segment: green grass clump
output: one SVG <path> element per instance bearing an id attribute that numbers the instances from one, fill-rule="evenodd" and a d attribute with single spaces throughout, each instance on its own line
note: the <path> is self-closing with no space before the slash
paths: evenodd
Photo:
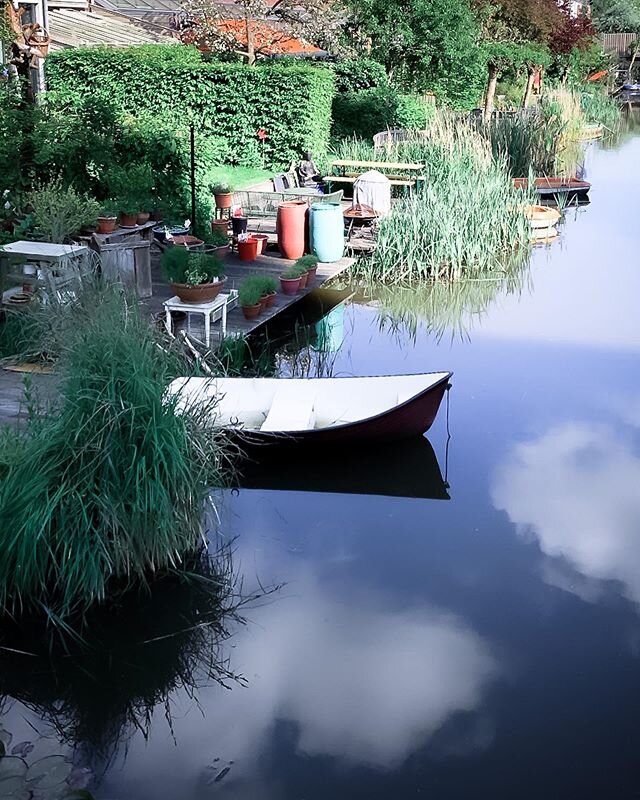
<path id="1" fill-rule="evenodd" d="M 264 277 L 255 275 L 245 278 L 240 284 L 238 292 L 238 301 L 241 306 L 253 306 L 260 302 L 261 297 L 266 293 L 263 290 L 263 285 Z"/>
<path id="2" fill-rule="evenodd" d="M 319 260 L 315 255 L 304 255 L 296 260 L 295 266 L 300 267 L 306 270 L 311 269 L 318 266 Z"/>
<path id="3" fill-rule="evenodd" d="M 180 398 L 164 398 L 165 387 L 177 375 L 186 373 L 181 358 L 166 351 L 159 337 L 134 304 L 129 303 L 116 287 L 91 290 L 80 302 L 61 312 L 68 317 L 65 341 L 60 345 L 58 402 L 44 414 L 31 412 L 27 429 L 0 438 L 3 479 L 0 483 L 0 609 L 12 614 L 21 608 L 46 609 L 51 618 L 59 621 L 116 595 L 133 585 L 144 584 L 167 569 L 179 568 L 184 557 L 202 544 L 201 519 L 208 487 L 221 482 L 223 450 L 219 435 L 205 425 L 211 408 L 176 410 Z"/>
<path id="4" fill-rule="evenodd" d="M 610 132 L 615 133 L 620 129 L 622 120 L 620 106 L 618 102 L 602 91 L 593 91 L 591 92 L 583 92 L 580 97 L 582 110 L 586 119 L 587 123 L 597 124 L 601 124 Z"/>

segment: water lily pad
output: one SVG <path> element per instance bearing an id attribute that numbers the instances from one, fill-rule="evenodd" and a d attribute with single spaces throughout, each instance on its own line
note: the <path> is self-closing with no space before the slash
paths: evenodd
<path id="1" fill-rule="evenodd" d="M 59 786 L 67 780 L 72 768 L 63 756 L 52 755 L 40 759 L 32 764 L 28 769 L 26 777 L 30 788 L 35 788 L 39 791 L 46 789 L 51 789 Z"/>

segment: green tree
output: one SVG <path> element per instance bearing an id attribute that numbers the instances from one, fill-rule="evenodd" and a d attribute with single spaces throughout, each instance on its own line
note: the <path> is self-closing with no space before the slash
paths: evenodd
<path id="1" fill-rule="evenodd" d="M 358 39 L 368 41 L 372 57 L 384 64 L 392 81 L 404 89 L 412 91 L 433 91 L 439 100 L 457 107 L 469 107 L 476 102 L 481 92 L 484 69 L 483 53 L 480 47 L 480 29 L 468 0 L 347 0 L 352 16 L 352 28 Z"/>
<path id="2" fill-rule="evenodd" d="M 551 54 L 546 46 L 532 43 L 527 43 L 522 45 L 521 55 L 522 63 L 527 72 L 527 82 L 523 102 L 523 108 L 527 108 L 531 97 L 535 80 L 536 74 L 541 74 L 543 69 L 547 68 L 551 62 Z"/>
<path id="3" fill-rule="evenodd" d="M 484 106 L 484 116 L 485 120 L 489 119 L 493 111 L 497 81 L 502 74 L 508 70 L 517 71 L 524 65 L 528 48 L 523 45 L 511 42 L 491 42 L 484 46 L 487 69 L 487 81 Z"/>
<path id="4" fill-rule="evenodd" d="M 593 0 L 592 7 L 592 20 L 597 32 L 640 32 L 640 0 Z"/>

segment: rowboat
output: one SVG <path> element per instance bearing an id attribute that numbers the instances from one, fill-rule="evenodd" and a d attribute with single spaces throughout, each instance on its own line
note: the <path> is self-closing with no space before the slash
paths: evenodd
<path id="1" fill-rule="evenodd" d="M 547 231 L 552 228 L 560 221 L 561 215 L 556 209 L 537 205 L 527 205 L 524 210 L 532 231 L 542 230 Z"/>
<path id="2" fill-rule="evenodd" d="M 374 441 L 392 441 L 422 434 L 431 427 L 445 392 L 450 385 L 451 372 L 435 372 L 410 375 L 292 379 L 268 378 L 179 378 L 172 381 L 167 390 L 178 411 L 190 407 L 211 409 L 211 425 L 227 429 L 244 443 L 273 444 L 301 443 L 319 445 Z"/>
<path id="3" fill-rule="evenodd" d="M 378 443 L 372 446 L 355 446 L 341 449 L 338 459 L 332 449 L 327 451 L 311 448 L 299 448 L 295 458 L 283 448 L 263 447 L 253 449 L 251 457 L 239 458 L 232 473 L 230 488 L 235 488 L 295 492 L 318 492 L 327 494 L 349 494 L 441 500 L 450 500 L 448 489 L 432 446 L 427 437 L 419 436 L 392 443 Z"/>
<path id="4" fill-rule="evenodd" d="M 589 182 L 571 178 L 538 177 L 534 181 L 534 187 L 540 197 L 544 199 L 553 200 L 562 195 L 567 201 L 576 198 L 586 200 L 591 186 Z M 529 189 L 529 180 L 526 178 L 513 178 L 515 188 Z"/>

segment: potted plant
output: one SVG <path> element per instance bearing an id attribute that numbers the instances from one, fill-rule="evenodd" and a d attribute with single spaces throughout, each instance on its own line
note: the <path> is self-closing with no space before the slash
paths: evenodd
<path id="1" fill-rule="evenodd" d="M 254 238 L 258 240 L 258 255 L 264 254 L 266 251 L 269 239 L 268 234 L 252 234 Z"/>
<path id="2" fill-rule="evenodd" d="M 265 310 L 273 306 L 276 298 L 277 288 L 278 285 L 276 280 L 272 277 L 268 276 L 260 276 L 262 294 L 260 301 L 262 306 L 262 310 Z"/>
<path id="3" fill-rule="evenodd" d="M 211 190 L 214 195 L 216 208 L 221 209 L 227 209 L 231 208 L 233 197 L 231 187 L 227 184 L 220 183 L 212 186 Z"/>
<path id="4" fill-rule="evenodd" d="M 138 209 L 137 202 L 131 197 L 125 197 L 120 199 L 120 210 L 119 214 L 120 218 L 120 226 L 124 228 L 131 228 L 136 227 L 137 223 Z"/>
<path id="5" fill-rule="evenodd" d="M 162 224 L 153 228 L 154 237 L 161 242 L 168 240 L 172 240 L 175 236 L 184 236 L 188 234 L 190 229 L 186 225 L 168 224 Z"/>
<path id="6" fill-rule="evenodd" d="M 97 221 L 97 228 L 96 233 L 101 234 L 108 234 L 113 232 L 117 226 L 118 216 L 117 210 L 113 203 L 106 203 L 102 205 Z"/>
<path id="7" fill-rule="evenodd" d="M 296 270 L 292 268 L 289 268 L 280 275 L 280 283 L 283 294 L 288 295 L 295 295 L 298 291 L 300 287 L 300 273 Z"/>
<path id="8" fill-rule="evenodd" d="M 230 221 L 226 218 L 222 219 L 213 219 L 211 222 L 211 228 L 212 234 L 219 232 L 223 233 L 226 236 L 228 236 L 229 222 Z"/>
<path id="9" fill-rule="evenodd" d="M 223 288 L 225 281 L 224 263 L 218 255 L 214 253 L 191 252 L 187 248 L 175 246 L 169 249 L 163 253 L 161 260 L 161 269 L 178 297 L 185 303 L 202 303 L 209 302 L 215 298 Z"/>
<path id="10" fill-rule="evenodd" d="M 320 259 L 313 255 L 306 255 L 296 260 L 294 267 L 306 270 L 307 277 L 306 278 L 306 286 L 310 285 L 315 280 L 317 268 Z"/>
<path id="11" fill-rule="evenodd" d="M 262 309 L 261 299 L 262 293 L 262 278 L 259 276 L 251 276 L 244 279 L 241 283 L 238 292 L 238 302 L 242 309 L 245 319 L 250 320 L 256 319 L 259 315 Z"/>
<path id="12" fill-rule="evenodd" d="M 229 237 L 226 231 L 222 231 L 220 228 L 212 229 L 212 233 L 207 238 L 207 243 L 217 251 L 223 257 L 229 250 Z"/>
<path id="13" fill-rule="evenodd" d="M 299 290 L 306 288 L 307 282 L 308 272 L 308 268 L 303 265 L 299 265 L 297 262 L 292 265 L 291 270 L 299 276 L 300 280 L 299 286 Z"/>
<path id="14" fill-rule="evenodd" d="M 256 259 L 258 252 L 258 240 L 250 235 L 238 240 L 238 254 L 241 261 L 252 261 Z"/>

